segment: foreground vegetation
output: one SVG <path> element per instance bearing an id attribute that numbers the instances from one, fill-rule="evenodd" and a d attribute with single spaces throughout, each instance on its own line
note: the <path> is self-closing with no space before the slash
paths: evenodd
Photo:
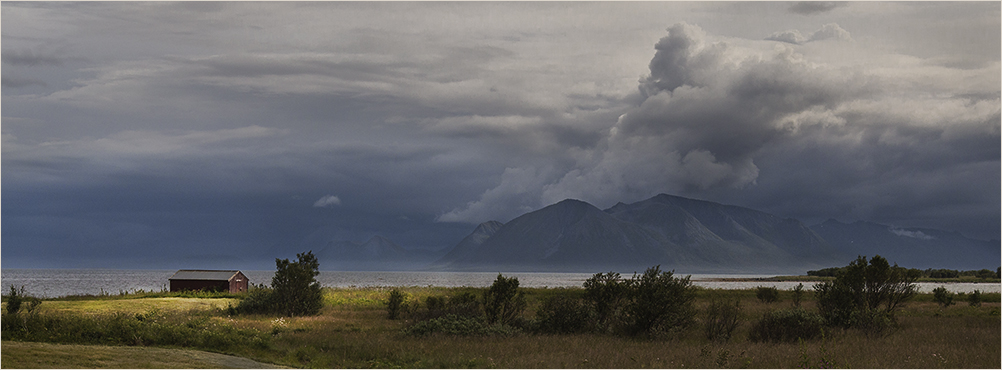
<path id="1" fill-rule="evenodd" d="M 183 297 L 175 293 L 144 293 L 34 301 L 25 292 L 14 290 L 4 298 L 3 334 L 3 367 L 50 367 L 37 361 L 41 349 L 22 345 L 31 342 L 117 346 L 200 349 L 289 367 L 353 368 L 625 368 L 1000 368 L 1000 294 L 957 295 L 943 289 L 934 294 L 919 294 L 908 289 L 909 277 L 875 259 L 860 259 L 847 266 L 868 278 L 857 281 L 830 280 L 829 285 L 786 291 L 764 288 L 749 290 L 711 290 L 692 287 L 687 279 L 655 268 L 626 279 L 614 273 L 597 274 L 581 288 L 520 288 L 516 279 L 499 276 L 491 288 L 448 288 L 424 287 L 321 289 L 317 314 L 292 316 L 268 310 L 258 313 L 240 312 L 239 306 L 259 292 L 234 297 L 226 294 Z M 67 367 L 147 367 L 141 363 L 125 366 L 96 363 L 82 355 Z M 160 362 L 148 367 L 173 367 Z M 892 290 L 867 289 L 886 285 Z"/>

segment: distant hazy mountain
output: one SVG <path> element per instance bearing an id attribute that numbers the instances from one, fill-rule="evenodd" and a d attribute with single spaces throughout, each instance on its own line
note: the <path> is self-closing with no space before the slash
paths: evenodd
<path id="1" fill-rule="evenodd" d="M 381 236 L 377 235 L 362 243 L 347 241 L 330 242 L 316 254 L 317 258 L 324 270 L 370 271 L 375 270 L 411 270 L 420 268 L 439 257 L 441 255 L 419 250 L 407 250 Z"/>
<path id="2" fill-rule="evenodd" d="M 958 233 L 926 229 L 903 229 L 866 222 L 847 224 L 832 220 L 809 228 L 796 219 L 781 217 L 747 208 L 662 194 L 649 199 L 630 204 L 620 203 L 604 211 L 579 200 L 566 200 L 520 216 L 505 224 L 495 221 L 484 222 L 452 248 L 436 252 L 403 248 L 382 236 L 375 236 L 363 243 L 347 241 L 329 242 L 317 254 L 323 270 L 415 270 L 420 269 L 474 271 L 568 271 L 590 272 L 615 271 L 625 272 L 638 271 L 656 265 L 686 273 L 803 273 L 810 269 L 846 265 L 858 255 L 872 256 L 878 254 L 901 266 L 918 268 L 993 269 L 1000 262 L 1000 242 L 968 239 Z"/>
<path id="3" fill-rule="evenodd" d="M 449 269 L 468 270 L 584 271 L 639 270 L 658 264 L 665 269 L 683 269 L 688 272 L 758 272 L 789 271 L 806 266 L 826 266 L 837 260 L 837 253 L 811 230 L 796 220 L 782 218 L 749 209 L 666 195 L 661 195 L 633 204 L 620 204 L 603 211 L 587 203 L 575 200 L 566 200 L 519 217 L 503 225 L 492 235 L 477 246 L 462 253 L 449 254 L 438 262 Z"/>
<path id="4" fill-rule="evenodd" d="M 993 269 L 999 265 L 1002 254 L 999 241 L 984 241 L 967 238 L 959 233 L 931 229 L 901 228 L 861 221 L 850 223 L 844 223 L 834 220 L 828 220 L 810 228 L 840 250 L 845 256 L 846 261 L 840 267 L 859 255 L 871 257 L 877 253 L 891 262 L 904 267 L 917 268 L 944 268 L 964 270 L 979 269 Z"/>
<path id="5" fill-rule="evenodd" d="M 474 232 L 464 238 L 444 256 L 441 258 L 444 260 L 455 260 L 463 257 L 478 250 L 483 243 L 497 232 L 503 225 L 500 221 L 488 221 L 478 225 Z"/>

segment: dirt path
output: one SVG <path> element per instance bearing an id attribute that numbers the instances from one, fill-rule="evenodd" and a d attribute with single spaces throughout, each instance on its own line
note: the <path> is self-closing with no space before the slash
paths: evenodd
<path id="1" fill-rule="evenodd" d="M 245 358 L 195 350 L 140 347 L 129 347 L 86 345 L 69 345 L 42 343 L 5 341 L 0 344 L 0 367 L 5 368 L 234 368 L 243 369 L 284 368 L 276 365 L 258 362 Z"/>

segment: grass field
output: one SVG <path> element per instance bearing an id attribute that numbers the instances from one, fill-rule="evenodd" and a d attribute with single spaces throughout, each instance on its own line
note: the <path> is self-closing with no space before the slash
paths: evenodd
<path id="1" fill-rule="evenodd" d="M 800 343 L 758 343 L 747 340 L 752 323 L 768 311 L 790 307 L 790 292 L 781 292 L 781 302 L 763 303 L 756 299 L 754 290 L 699 290 L 695 306 L 702 313 L 712 300 L 740 300 L 741 320 L 732 339 L 724 343 L 707 341 L 699 324 L 667 338 L 652 340 L 600 334 L 546 335 L 526 333 L 503 336 L 475 337 L 437 334 L 419 337 L 402 334 L 408 320 L 388 320 L 385 307 L 389 289 L 325 289 L 322 313 L 316 316 L 291 318 L 261 315 L 228 316 L 226 307 L 235 303 L 235 298 L 128 297 L 45 300 L 34 315 L 87 335 L 46 335 L 39 333 L 25 340 L 95 345 L 100 349 L 68 350 L 73 348 L 10 342 L 9 333 L 3 332 L 2 367 L 7 368 L 39 367 L 116 368 L 226 367 L 212 364 L 201 365 L 179 356 L 177 363 L 157 361 L 155 355 L 123 355 L 138 362 L 118 363 L 100 359 L 99 353 L 133 350 L 144 351 L 156 347 L 199 349 L 290 367 L 349 368 L 809 368 L 822 367 L 881 368 L 1001 368 L 1002 319 L 999 308 L 999 294 L 987 294 L 981 307 L 972 307 L 963 302 L 943 309 L 933 302 L 931 294 L 920 294 L 898 313 L 898 326 L 883 335 L 869 336 L 855 330 L 827 330 L 824 337 Z M 531 319 L 545 296 L 583 294 L 583 289 L 532 289 L 525 289 L 529 304 L 524 316 Z M 401 287 L 413 303 L 433 295 L 454 295 L 466 290 L 480 294 L 480 289 L 463 288 Z M 813 310 L 812 295 L 807 293 L 803 305 Z M 60 363 L 43 362 L 59 358 Z"/>

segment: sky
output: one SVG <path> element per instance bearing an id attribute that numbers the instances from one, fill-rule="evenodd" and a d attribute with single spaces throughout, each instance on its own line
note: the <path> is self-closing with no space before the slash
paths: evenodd
<path id="1" fill-rule="evenodd" d="M 748 207 L 813 224 L 829 219 L 956 231 L 983 240 L 1000 238 L 1000 76 L 1002 20 L 999 2 L 510 2 L 500 3 L 360 2 L 179 2 L 3 2 L 0 23 L 2 54 L 2 268 L 269 268 L 274 260 L 343 240 L 362 241 L 379 234 L 406 248 L 436 250 L 453 246 L 483 221 L 504 221 L 571 197 L 604 208 L 665 193 Z"/>

